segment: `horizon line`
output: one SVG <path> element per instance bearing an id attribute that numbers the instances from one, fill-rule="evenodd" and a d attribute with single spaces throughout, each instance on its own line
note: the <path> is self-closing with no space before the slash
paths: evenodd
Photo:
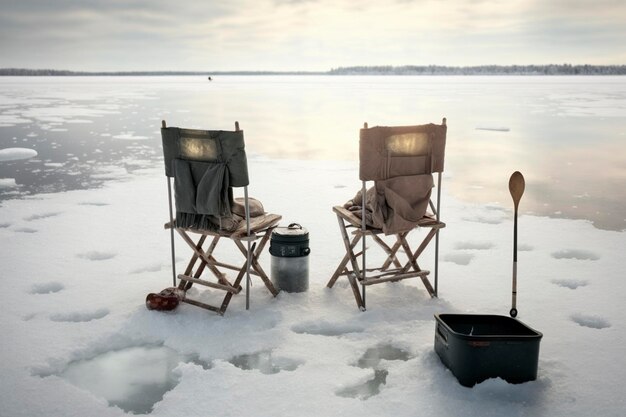
<path id="1" fill-rule="evenodd" d="M 120 70 L 98 71 L 80 71 L 63 69 L 6 67 L 0 68 L 0 75 L 71 75 L 119 75 L 248 75 L 345 75 L 349 74 L 360 75 L 474 75 L 509 74 L 513 75 L 521 73 L 544 75 L 626 75 L 626 64 L 597 65 L 593 64 L 564 64 L 515 64 L 507 65 L 493 64 L 462 66 L 438 65 L 362 65 L 338 67 L 323 71 L 295 70 L 220 70 L 216 71 L 204 70 Z"/>

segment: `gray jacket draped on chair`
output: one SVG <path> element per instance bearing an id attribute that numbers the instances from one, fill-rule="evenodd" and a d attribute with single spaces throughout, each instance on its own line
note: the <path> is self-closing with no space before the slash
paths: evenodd
<path id="1" fill-rule="evenodd" d="M 233 198 L 232 187 L 246 186 L 249 182 L 247 164 L 242 131 L 208 131 L 174 128 L 161 128 L 163 143 L 166 175 L 175 179 L 176 223 L 178 227 L 206 230 L 234 230 L 241 218 L 232 214 Z"/>

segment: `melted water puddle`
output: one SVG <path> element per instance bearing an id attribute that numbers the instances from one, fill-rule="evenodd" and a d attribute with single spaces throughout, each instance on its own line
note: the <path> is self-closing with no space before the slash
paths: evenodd
<path id="1" fill-rule="evenodd" d="M 374 378 L 366 381 L 365 383 L 345 388 L 335 393 L 342 397 L 357 398 L 364 400 L 380 393 L 381 386 L 386 384 L 386 380 L 389 372 L 381 366 L 381 361 L 385 360 L 389 361 L 396 360 L 408 361 L 411 357 L 409 353 L 391 345 L 387 344 L 367 349 L 361 358 L 357 361 L 356 365 L 360 368 L 370 368 L 374 370 Z"/>
<path id="2" fill-rule="evenodd" d="M 180 362 L 193 362 L 208 368 L 209 364 L 200 362 L 197 358 L 183 355 L 172 349 L 162 346 L 138 346 L 115 351 L 110 351 L 90 359 L 81 360 L 69 363 L 65 370 L 58 375 L 76 386 L 87 390 L 97 396 L 105 398 L 111 406 L 117 406 L 127 412 L 138 414 L 146 414 L 151 412 L 153 405 L 162 400 L 164 394 L 174 388 L 179 381 L 172 371 Z"/>
<path id="3" fill-rule="evenodd" d="M 283 370 L 288 371 L 294 371 L 300 364 L 299 362 L 286 358 L 272 356 L 272 350 L 266 350 L 250 354 L 244 354 L 233 357 L 228 361 L 239 369 L 246 370 L 257 370 L 264 374 L 275 374 Z"/>

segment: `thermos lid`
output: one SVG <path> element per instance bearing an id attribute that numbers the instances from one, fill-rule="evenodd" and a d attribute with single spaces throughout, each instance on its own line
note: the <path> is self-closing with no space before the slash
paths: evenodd
<path id="1" fill-rule="evenodd" d="M 306 228 L 304 228 L 299 224 L 295 223 L 291 223 L 288 227 L 278 227 L 273 230 L 272 235 L 272 239 L 284 240 L 289 241 L 301 241 L 308 240 L 309 234 Z"/>

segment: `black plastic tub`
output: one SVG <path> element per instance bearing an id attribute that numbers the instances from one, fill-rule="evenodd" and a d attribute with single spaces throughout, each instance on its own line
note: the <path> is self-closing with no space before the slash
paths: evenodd
<path id="1" fill-rule="evenodd" d="M 462 385 L 470 387 L 487 379 L 499 377 L 511 383 L 519 383 L 535 380 L 537 376 L 539 349 L 542 334 L 518 320 L 506 316 L 462 314 L 436 314 L 435 349 L 441 360 L 451 371 Z"/>

